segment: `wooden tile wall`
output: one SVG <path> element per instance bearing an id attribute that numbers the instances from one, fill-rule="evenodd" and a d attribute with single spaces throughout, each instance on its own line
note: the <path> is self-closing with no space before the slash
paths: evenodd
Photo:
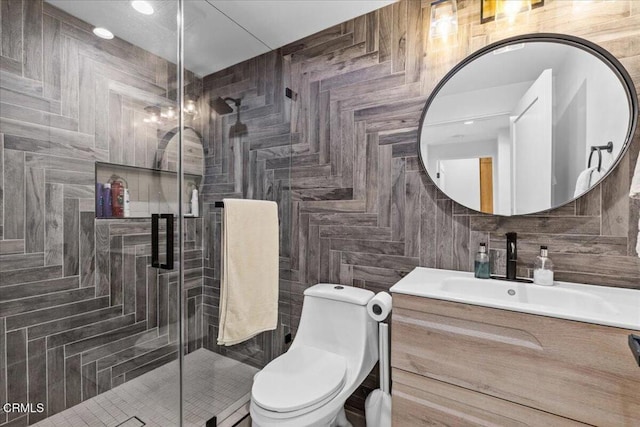
<path id="1" fill-rule="evenodd" d="M 150 266 L 150 220 L 94 220 L 94 161 L 105 161 L 140 166 L 152 166 L 160 140 L 166 130 L 143 123 L 145 105 L 169 104 L 175 93 L 175 65 L 117 38 L 110 41 L 98 39 L 91 33 L 92 27 L 39 0 L 1 0 L 0 102 L 0 355 L 0 402 L 45 403 L 47 411 L 29 416 L 0 412 L 0 425 L 28 425 L 60 411 L 178 357 L 178 297 L 177 274 L 158 271 Z M 202 219 L 187 219 L 185 233 L 185 300 L 187 351 L 202 347 Z M 201 81 L 190 75 L 189 95 L 201 94 Z M 201 132 L 198 120 L 190 124 Z"/>
<path id="2" fill-rule="evenodd" d="M 204 251 L 203 322 L 205 326 L 203 343 L 206 348 L 256 366 L 261 367 L 285 350 L 284 337 L 290 330 L 290 278 L 292 217 L 291 212 L 291 192 L 289 188 L 289 175 L 291 159 L 291 101 L 284 96 L 285 81 L 282 68 L 285 64 L 279 52 L 274 51 L 223 72 L 207 76 L 203 79 L 204 99 L 211 101 L 219 96 L 241 98 L 240 121 L 248 125 L 249 132 L 245 135 L 231 135 L 230 131 L 237 119 L 236 112 L 220 116 L 212 110 L 208 113 L 209 120 L 204 130 L 206 169 L 202 192 L 204 231 Z M 220 283 L 220 248 L 222 211 L 213 204 L 226 197 L 271 200 L 278 202 L 280 229 L 280 278 L 279 325 L 276 331 L 263 333 L 244 343 L 228 347 L 217 346 L 218 318 Z"/>
<path id="3" fill-rule="evenodd" d="M 604 183 L 574 203 L 541 215 L 500 218 L 473 213 L 445 197 L 424 174 L 416 156 L 417 127 L 422 107 L 433 86 L 453 65 L 478 48 L 508 36 L 533 32 L 562 32 L 586 38 L 610 50 L 625 66 L 636 83 L 640 81 L 640 6 L 633 1 L 593 2 L 574 9 L 574 2 L 548 0 L 545 6 L 519 16 L 513 26 L 503 22 L 480 25 L 479 0 L 458 1 L 459 33 L 445 43 L 428 40 L 429 1 L 403 0 L 205 78 L 201 117 L 211 117 L 202 129 L 207 157 L 203 220 L 187 221 L 187 300 L 189 350 L 203 346 L 261 366 L 284 349 L 283 335 L 297 327 L 304 288 L 323 280 L 384 291 L 416 265 L 469 270 L 475 249 L 481 240 L 490 243 L 496 271 L 503 270 L 504 231 L 520 232 L 521 273 L 527 274 L 538 244 L 548 243 L 562 280 L 640 288 L 640 260 L 634 255 L 640 204 L 626 197 L 633 165 L 640 149 L 639 133 L 618 169 Z M 0 61 L 0 173 L 2 177 L 0 261 L 1 286 L 0 326 L 0 400 L 20 401 L 46 398 L 49 415 L 144 372 L 145 368 L 175 357 L 177 294 L 175 276 L 158 273 L 148 265 L 148 221 L 93 221 L 93 161 L 98 160 L 145 165 L 158 140 L 157 129 L 138 125 L 148 102 L 165 102 L 175 92 L 173 65 L 121 40 L 95 40 L 86 24 L 39 1 L 3 0 Z M 226 350 L 216 347 L 220 214 L 211 204 L 225 196 L 277 200 L 281 207 L 281 317 L 279 330 Z M 236 115 L 218 116 L 208 110 L 206 101 L 219 96 L 242 97 L 242 122 L 248 125 L 248 134 L 240 138 L 227 136 Z M 375 381 L 373 376 L 349 403 L 358 408 Z M 192 77 L 191 92 L 200 93 L 199 81 Z M 285 86 L 294 90 L 293 100 L 284 97 Z M 0 422 L 20 421 L 0 414 Z"/>
<path id="4" fill-rule="evenodd" d="M 548 243 L 560 280 L 640 289 L 640 259 L 634 254 L 640 203 L 628 199 L 630 176 L 640 148 L 640 132 L 636 133 L 630 149 L 614 173 L 584 197 L 555 210 L 535 215 L 505 218 L 482 215 L 458 205 L 440 192 L 424 173 L 417 157 L 417 129 L 423 105 L 435 84 L 458 62 L 478 48 L 507 37 L 534 32 L 556 32 L 579 36 L 605 47 L 622 62 L 640 89 L 640 3 L 635 1 L 596 2 L 545 1 L 545 6 L 519 15 L 514 23 L 496 22 L 480 25 L 480 0 L 458 0 L 459 32 L 445 42 L 428 39 L 430 1 L 401 0 L 395 4 L 332 27 L 279 49 L 204 78 L 205 93 L 211 98 L 227 96 L 243 98 L 243 120 L 248 126 L 248 134 L 240 143 L 224 138 L 232 119 L 215 117 L 209 122 L 212 147 L 207 158 L 206 203 L 228 194 L 241 197 L 277 199 L 290 196 L 293 209 L 289 220 L 291 238 L 283 252 L 282 293 L 287 293 L 291 303 L 287 326 L 296 331 L 304 289 L 323 280 L 367 288 L 377 292 L 385 290 L 416 266 L 470 270 L 477 245 L 484 241 L 490 244 L 494 272 L 504 272 L 504 231 L 520 233 L 520 274 L 529 274 L 538 245 Z M 216 304 L 214 295 L 216 266 L 209 264 L 205 289 L 205 324 L 214 325 L 214 314 L 206 316 Z M 367 389 L 377 386 L 372 376 L 349 403 L 361 408 Z M 296 92 L 290 108 L 279 99 L 284 89 L 281 84 Z M 216 214 L 209 210 L 211 228 L 218 225 Z"/>

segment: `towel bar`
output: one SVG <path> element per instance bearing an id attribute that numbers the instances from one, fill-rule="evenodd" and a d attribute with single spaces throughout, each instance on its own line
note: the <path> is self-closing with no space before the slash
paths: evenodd
<path id="1" fill-rule="evenodd" d="M 222 201 L 218 201 L 214 202 L 214 208 L 224 208 L 224 202 Z M 278 222 L 280 225 L 280 218 L 278 218 Z"/>
<path id="2" fill-rule="evenodd" d="M 602 159 L 602 150 L 606 150 L 608 153 L 612 153 L 613 149 L 613 145 L 612 141 L 609 141 L 606 145 L 598 146 L 591 146 L 591 151 L 588 160 L 588 166 L 586 167 L 590 168 L 591 166 L 591 162 L 593 154 L 596 150 L 598 153 L 598 166 L 597 171 L 601 173 Z"/>

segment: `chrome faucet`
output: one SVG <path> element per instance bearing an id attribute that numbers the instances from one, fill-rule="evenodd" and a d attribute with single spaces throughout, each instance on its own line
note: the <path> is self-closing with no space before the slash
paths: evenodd
<path id="1" fill-rule="evenodd" d="M 517 233 L 513 232 L 507 232 L 506 235 L 506 252 L 507 256 L 506 261 L 506 279 L 514 281 L 516 280 L 517 254 Z"/>

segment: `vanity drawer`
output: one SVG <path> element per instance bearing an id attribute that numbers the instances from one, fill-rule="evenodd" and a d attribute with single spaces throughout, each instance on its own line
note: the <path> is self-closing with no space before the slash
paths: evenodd
<path id="1" fill-rule="evenodd" d="M 461 427 L 466 426 L 529 426 L 533 427 L 544 426 L 569 427 L 584 426 L 584 424 L 500 399 L 397 369 L 393 369 L 392 374 L 394 379 L 392 396 L 393 426 L 413 426 L 432 425 Z"/>
<path id="2" fill-rule="evenodd" d="M 418 297 L 395 294 L 392 321 L 392 352 L 391 363 L 393 367 L 554 414 L 586 423 L 605 426 L 640 426 L 640 369 L 634 362 L 627 345 L 627 335 L 633 331 L 610 327 Z"/>

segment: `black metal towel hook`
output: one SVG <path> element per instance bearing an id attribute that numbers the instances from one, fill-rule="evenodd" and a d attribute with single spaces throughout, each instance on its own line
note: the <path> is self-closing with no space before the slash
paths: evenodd
<path id="1" fill-rule="evenodd" d="M 598 146 L 591 146 L 590 149 L 591 150 L 588 161 L 588 168 L 590 168 L 593 155 L 594 152 L 598 151 L 598 166 L 597 171 L 601 173 L 602 165 L 602 150 L 606 151 L 611 154 L 613 150 L 613 142 L 609 141 L 606 145 Z"/>

